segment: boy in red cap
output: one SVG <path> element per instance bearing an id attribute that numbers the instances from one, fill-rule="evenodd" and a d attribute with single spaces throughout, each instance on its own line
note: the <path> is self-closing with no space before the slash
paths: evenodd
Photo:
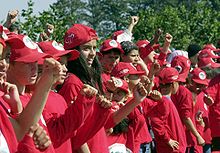
<path id="1" fill-rule="evenodd" d="M 220 119 L 219 121 L 220 111 L 219 107 L 220 99 L 220 75 L 218 74 L 217 76 L 212 79 L 211 80 L 206 90 L 205 91 L 204 101 L 209 107 L 209 115 L 210 125 L 212 140 L 212 150 L 213 152 L 216 151 L 216 153 L 220 151 L 220 134 L 219 130 L 220 126 Z"/>
<path id="2" fill-rule="evenodd" d="M 184 86 L 184 84 L 188 75 L 190 68 L 190 63 L 189 59 L 183 56 L 178 56 L 174 57 L 171 63 L 171 66 L 175 68 L 179 73 L 179 77 L 178 81 L 182 84 L 180 85 L 177 92 L 171 96 L 172 100 L 174 103 L 179 113 L 179 115 L 182 121 L 182 124 L 186 127 L 186 131 L 187 145 L 188 145 L 187 150 L 194 150 L 194 146 L 196 145 L 196 140 L 198 144 L 199 145 L 203 145 L 205 141 L 204 140 L 201 136 L 196 129 L 195 125 L 195 121 L 193 115 L 193 101 L 191 92 Z"/>
<path id="3" fill-rule="evenodd" d="M 120 43 L 119 43 L 115 40 L 110 39 L 106 39 L 102 44 L 100 48 L 101 57 L 100 58 L 100 62 L 103 69 L 102 75 L 103 85 L 104 90 L 106 90 L 106 82 L 111 78 L 110 74 L 115 65 L 120 61 L 120 55 L 124 53 L 124 52 L 121 47 Z"/>
<path id="4" fill-rule="evenodd" d="M 205 141 L 205 146 L 202 147 L 202 146 L 195 145 L 195 151 L 198 152 L 211 152 L 211 134 L 208 116 L 209 112 L 208 110 L 208 106 L 204 103 L 203 98 L 204 98 L 204 94 L 203 90 L 208 86 L 209 80 L 207 79 L 205 71 L 204 71 L 199 68 L 195 68 L 190 72 L 189 79 L 189 83 L 188 87 L 192 93 L 194 105 L 194 111 L 193 115 L 196 120 L 195 119 L 195 124 L 198 131 L 204 139 Z"/>
<path id="5" fill-rule="evenodd" d="M 85 110 L 79 101 L 88 101 L 88 99 L 87 99 L 81 95 L 81 94 L 86 95 L 87 94 L 82 91 L 89 91 L 86 93 L 90 92 L 89 96 L 93 96 L 94 93 L 89 86 L 90 85 L 85 86 L 81 89 L 81 93 L 75 103 L 68 107 L 66 102 L 63 97 L 55 91 L 56 86 L 63 83 L 66 77 L 67 69 L 65 65 L 66 65 L 68 60 L 74 60 L 79 57 L 79 52 L 75 50 L 65 50 L 62 45 L 58 43 L 55 41 L 44 41 L 46 42 L 42 42 L 38 43 L 38 45 L 42 50 L 43 52 L 52 56 L 60 62 L 62 66 L 61 73 L 62 74 L 57 81 L 53 85 L 52 89 L 49 94 L 48 96 L 47 103 L 44 110 L 43 115 L 46 122 L 49 133 L 52 141 L 55 148 L 56 152 L 63 152 L 68 153 L 72 152 L 70 138 L 71 133 L 75 133 L 78 127 L 82 124 L 83 120 L 83 115 L 85 114 Z M 58 134 L 58 131 L 65 131 L 63 132 L 59 132 Z M 71 117 L 70 116 L 76 116 L 74 117 L 69 118 Z"/>
<path id="6" fill-rule="evenodd" d="M 171 99 L 171 94 L 175 94 L 177 92 L 178 88 L 178 77 L 179 75 L 177 70 L 173 68 L 165 68 L 160 71 L 160 72 L 158 76 L 159 78 L 160 88 L 161 94 L 165 97 L 163 102 L 159 103 L 153 110 L 153 111 L 150 116 L 152 127 L 155 137 L 157 151 L 161 153 L 167 153 L 174 152 L 185 153 L 186 149 L 186 140 L 183 126 L 177 110 Z"/>
<path id="7" fill-rule="evenodd" d="M 18 123 L 14 122 L 11 124 L 15 127 L 15 131 L 17 135 L 18 140 L 22 140 L 19 145 L 24 147 L 18 149 L 24 150 L 21 152 L 40 152 L 33 145 L 32 138 L 26 134 L 23 140 L 22 138 L 27 131 L 31 125 L 37 123 L 40 118 L 40 116 L 45 104 L 48 92 L 51 86 L 51 83 L 59 77 L 59 63 L 51 59 L 45 61 L 44 66 L 42 77 L 37 84 L 36 89 L 29 103 L 22 113 L 18 110 L 15 112 L 13 106 L 11 109 L 12 113 L 16 113 L 11 117 L 17 117 Z M 22 36 L 14 36 L 13 38 L 9 38 L 6 42 L 10 44 L 11 50 L 10 62 L 13 62 L 13 68 L 17 64 L 16 61 L 23 62 L 19 67 L 16 72 L 20 70 L 24 72 L 20 67 L 23 63 L 24 66 L 28 61 L 37 60 L 40 58 L 46 56 L 41 54 L 36 50 L 36 46 L 30 42 L 28 37 Z M 8 89 L 8 91 L 10 87 L 10 92 L 6 91 L 7 98 L 1 99 L 1 103 L 3 108 L 9 107 L 2 102 L 7 102 L 16 98 L 14 101 L 19 99 L 18 92 L 16 96 L 16 86 L 12 87 L 7 83 L 2 83 L 3 87 Z M 49 140 L 44 139 L 42 143 L 36 144 L 42 149 L 41 145 L 45 144 Z M 42 133 L 40 137 L 37 138 L 41 139 L 44 138 L 45 133 Z M 47 151 L 53 152 L 53 148 L 51 146 Z M 23 88 L 18 88 L 19 93 Z M 32 81 L 32 77 L 30 77 L 28 81 Z M 38 130 L 38 132 L 44 132 L 46 131 Z M 16 143 L 13 143 L 14 147 L 16 147 Z M 17 126 L 22 123 L 21 127 Z M 13 80 L 14 83 L 18 80 Z M 33 109 L 37 107 L 39 109 Z M 13 135 L 13 132 L 9 134 Z M 2 133 L 7 135 L 8 137 L 7 133 Z M 4 53 L 2 56 L 5 57 Z M 36 59 L 31 59 L 33 57 Z M 12 69 L 10 67 L 9 71 Z M 7 104 L 12 104 L 11 102 Z M 11 136 L 8 138 L 12 138 Z"/>

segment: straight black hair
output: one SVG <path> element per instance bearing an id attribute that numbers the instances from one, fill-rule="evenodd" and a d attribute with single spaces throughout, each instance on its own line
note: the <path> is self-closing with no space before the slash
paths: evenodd
<path id="1" fill-rule="evenodd" d="M 88 67 L 87 63 L 83 55 L 81 53 L 79 57 L 80 58 L 75 59 L 77 60 L 69 61 L 67 62 L 67 66 L 68 72 L 75 74 L 83 83 L 88 84 L 94 87 L 98 90 L 100 94 L 104 94 L 102 86 L 102 82 L 101 75 L 102 72 L 100 63 L 96 55 L 93 62 L 91 66 L 92 67 Z M 77 47 L 73 49 L 80 51 L 80 49 L 81 48 Z"/>

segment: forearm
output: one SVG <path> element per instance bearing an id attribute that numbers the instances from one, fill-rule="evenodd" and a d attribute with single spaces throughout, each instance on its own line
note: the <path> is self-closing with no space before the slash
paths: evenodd
<path id="1" fill-rule="evenodd" d="M 161 52 L 165 54 L 169 53 L 168 52 L 169 46 L 170 48 L 170 43 L 166 43 L 165 41 L 163 48 Z"/>
<path id="2" fill-rule="evenodd" d="M 114 112 L 113 117 L 114 123 L 117 124 L 129 114 L 131 113 L 129 112 L 133 112 L 132 111 L 140 102 L 141 101 L 137 102 L 139 101 L 135 101 L 135 99 L 133 99 L 130 101 L 125 105 L 118 110 L 119 111 Z"/>
<path id="3" fill-rule="evenodd" d="M 39 120 L 42 113 L 44 107 L 46 103 L 48 95 L 50 91 L 52 84 L 45 82 L 43 76 L 39 81 L 36 86 L 36 88 L 27 106 L 26 107 L 19 116 L 20 117 L 16 118 L 17 125 L 20 126 L 16 129 L 19 130 L 16 132 L 18 140 L 19 139 L 21 139 L 28 130 L 29 129 L 31 125 L 36 124 Z"/>
<path id="4" fill-rule="evenodd" d="M 195 137 L 199 137 L 200 135 L 198 132 L 191 119 L 189 117 L 187 118 L 186 118 L 183 120 L 185 125 L 186 126 L 189 131 L 190 129 L 190 131 Z"/>
<path id="5" fill-rule="evenodd" d="M 84 144 L 80 147 L 81 148 L 76 151 L 79 153 L 90 153 L 89 147 L 88 146 L 86 142 L 85 144 Z"/>

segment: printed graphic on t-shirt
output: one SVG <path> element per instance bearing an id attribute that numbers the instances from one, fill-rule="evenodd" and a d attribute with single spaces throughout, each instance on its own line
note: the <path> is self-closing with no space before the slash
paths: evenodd
<path id="1" fill-rule="evenodd" d="M 124 144 L 116 143 L 114 145 L 113 143 L 110 147 L 109 145 L 109 152 L 112 153 L 132 153 L 132 151 L 130 149 L 126 148 L 126 146 Z"/>

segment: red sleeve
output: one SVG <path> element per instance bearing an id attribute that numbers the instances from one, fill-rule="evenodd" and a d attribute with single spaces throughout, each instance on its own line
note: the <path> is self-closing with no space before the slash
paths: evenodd
<path id="1" fill-rule="evenodd" d="M 179 115 L 182 120 L 186 118 L 190 118 L 192 117 L 193 105 L 192 93 L 185 87 L 184 86 L 180 86 L 178 92 L 174 95 L 171 96 L 172 100 L 174 103 L 178 111 Z"/>
<path id="2" fill-rule="evenodd" d="M 80 91 L 83 85 L 83 84 L 79 78 L 72 74 L 70 74 L 70 75 L 65 81 L 62 87 L 59 92 L 59 94 L 61 94 L 63 96 L 69 106 L 76 98 L 77 98 L 78 94 Z"/>
<path id="3" fill-rule="evenodd" d="M 169 105 L 167 105 L 165 98 L 163 98 L 163 102 L 159 103 L 158 104 L 151 113 L 150 116 L 151 116 L 150 118 L 152 127 L 155 137 L 157 140 L 158 141 L 165 142 L 167 143 L 170 139 L 170 137 L 167 131 L 165 125 L 166 127 L 166 123 L 167 117 L 169 113 Z"/>
<path id="4" fill-rule="evenodd" d="M 89 99 L 79 94 L 78 97 L 73 104 L 70 105 L 66 110 L 64 114 L 59 116 L 47 113 L 46 110 L 43 113 L 44 117 L 46 120 L 48 130 L 52 141 L 55 148 L 58 147 L 64 142 L 68 139 L 72 137 L 71 136 L 75 134 L 77 129 L 79 128 L 88 116 L 89 112 L 92 107 L 94 102 L 95 102 L 95 97 Z"/>
<path id="5" fill-rule="evenodd" d="M 166 54 L 162 52 L 159 54 L 158 61 L 161 67 L 162 66 L 163 66 L 165 61 L 166 61 L 167 54 Z"/>
<path id="6" fill-rule="evenodd" d="M 106 123 L 107 119 L 108 120 L 110 113 L 111 115 L 111 110 L 109 109 L 102 108 L 98 103 L 94 103 L 94 109 L 92 114 L 77 131 L 77 132 L 72 139 L 72 147 L 74 150 L 79 148 L 79 147 L 90 139 L 102 128 L 103 128 Z"/>
<path id="7" fill-rule="evenodd" d="M 217 99 L 218 97 L 219 99 L 218 94 L 220 86 L 220 75 L 218 75 L 210 81 L 208 88 L 204 91 L 207 95 L 211 96 L 214 101 L 214 103 Z"/>
<path id="8" fill-rule="evenodd" d="M 33 140 L 32 137 L 31 137 L 27 135 L 24 136 L 24 137 L 18 145 L 18 149 L 17 149 L 16 153 L 37 153 L 41 152 L 41 151 L 36 148 Z M 52 145 L 50 145 L 46 150 L 42 150 L 42 152 L 54 153 L 55 153 L 54 149 Z"/>

